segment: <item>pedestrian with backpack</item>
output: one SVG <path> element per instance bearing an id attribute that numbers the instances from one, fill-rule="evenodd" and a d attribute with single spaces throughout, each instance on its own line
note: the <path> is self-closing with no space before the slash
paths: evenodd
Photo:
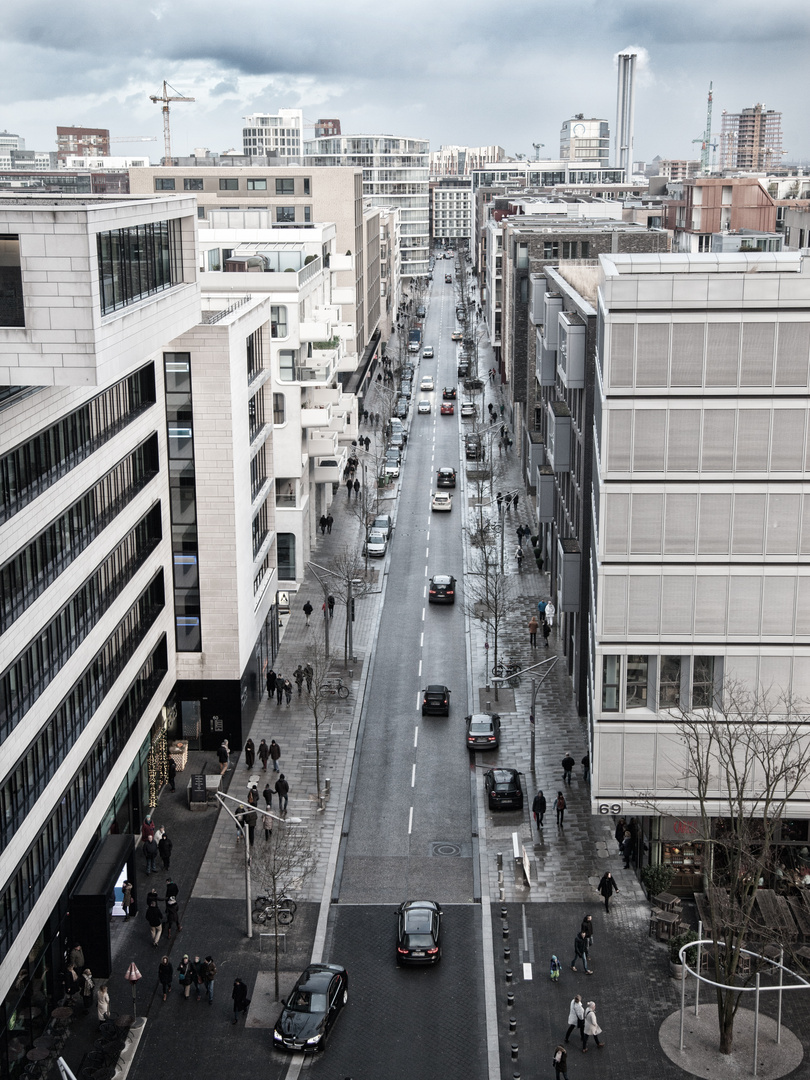
<path id="1" fill-rule="evenodd" d="M 562 791 L 558 791 L 558 795 L 555 803 L 556 815 L 556 819 L 558 827 L 564 826 L 564 815 L 567 804 Z"/>

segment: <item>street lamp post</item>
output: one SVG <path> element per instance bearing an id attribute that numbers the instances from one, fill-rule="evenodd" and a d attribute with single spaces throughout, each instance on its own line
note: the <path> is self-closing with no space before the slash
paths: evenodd
<path id="1" fill-rule="evenodd" d="M 308 564 L 322 587 L 324 595 L 324 626 L 325 648 L 325 658 L 328 662 L 330 655 L 329 617 L 328 604 L 328 588 L 326 584 L 319 576 L 314 568 L 312 563 Z"/>

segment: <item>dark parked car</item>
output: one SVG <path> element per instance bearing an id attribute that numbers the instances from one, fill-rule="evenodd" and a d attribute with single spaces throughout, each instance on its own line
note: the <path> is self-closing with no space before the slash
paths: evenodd
<path id="1" fill-rule="evenodd" d="M 442 392 L 442 396 L 444 400 L 456 400 L 457 394 L 456 388 L 452 386 L 448 387 L 444 387 Z"/>
<path id="2" fill-rule="evenodd" d="M 429 603 L 455 604 L 455 578 L 451 575 L 436 575 L 431 578 L 428 592 Z"/>
<path id="3" fill-rule="evenodd" d="M 469 373 L 469 361 L 465 360 L 458 362 L 457 373 L 459 377 L 466 377 Z"/>
<path id="4" fill-rule="evenodd" d="M 470 434 L 465 439 L 465 456 L 467 460 L 478 460 L 483 458 L 483 448 L 481 440 L 479 436 L 475 434 Z"/>
<path id="5" fill-rule="evenodd" d="M 423 692 L 422 715 L 449 715 L 449 697 L 451 692 L 446 686 L 437 684 L 432 684 L 427 686 Z"/>
<path id="6" fill-rule="evenodd" d="M 523 809 L 523 795 L 521 787 L 519 771 L 512 769 L 497 768 L 486 771 L 484 780 L 490 810 L 505 809 Z"/>
<path id="7" fill-rule="evenodd" d="M 417 317 L 422 318 L 426 315 L 426 309 L 424 305 L 418 305 L 416 311 Z"/>
<path id="8" fill-rule="evenodd" d="M 386 514 L 376 516 L 370 525 L 370 529 L 378 530 L 384 533 L 386 539 L 389 539 L 393 524 L 391 516 Z"/>
<path id="9" fill-rule="evenodd" d="M 397 402 L 396 409 L 396 416 L 402 419 L 407 417 L 409 409 L 407 399 L 402 398 Z"/>
<path id="10" fill-rule="evenodd" d="M 294 1051 L 313 1052 L 322 1049 L 328 1034 L 338 1014 L 348 1000 L 348 975 L 343 967 L 332 964 L 311 964 L 300 976 L 287 1000 L 274 1028 L 273 1041 L 275 1047 Z"/>
<path id="11" fill-rule="evenodd" d="M 441 958 L 441 926 L 442 910 L 436 902 L 420 900 L 404 902 L 399 908 L 397 914 L 397 963 L 430 964 L 437 963 Z"/>
<path id="12" fill-rule="evenodd" d="M 499 747 L 500 719 L 500 714 L 475 713 L 465 718 L 467 730 L 467 745 L 470 750 L 482 750 L 495 749 Z"/>
<path id="13" fill-rule="evenodd" d="M 442 488 L 456 488 L 456 471 L 451 467 L 440 467 L 437 472 L 437 487 Z"/>

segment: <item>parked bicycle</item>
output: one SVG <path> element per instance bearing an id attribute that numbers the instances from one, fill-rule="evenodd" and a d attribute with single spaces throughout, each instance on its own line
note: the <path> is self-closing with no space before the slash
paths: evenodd
<path id="1" fill-rule="evenodd" d="M 511 686 L 516 689 L 521 683 L 521 678 L 519 674 L 521 667 L 519 662 L 508 659 L 504 662 L 500 662 L 492 667 L 492 674 L 497 678 L 506 678 Z"/>
<path id="2" fill-rule="evenodd" d="M 262 925 L 276 920 L 280 925 L 288 925 L 292 923 L 297 907 L 296 902 L 282 893 L 274 906 L 272 897 L 266 896 L 258 896 L 254 902 L 252 916 L 253 922 Z"/>
<path id="3" fill-rule="evenodd" d="M 321 687 L 323 694 L 335 695 L 344 699 L 348 697 L 350 693 L 350 688 L 342 682 L 342 680 L 339 676 L 333 679 L 325 680 Z"/>

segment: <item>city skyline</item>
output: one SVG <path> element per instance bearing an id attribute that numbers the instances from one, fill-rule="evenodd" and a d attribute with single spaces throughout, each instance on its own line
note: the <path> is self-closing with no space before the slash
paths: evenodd
<path id="1" fill-rule="evenodd" d="M 316 0 L 303 23 L 297 10 L 274 12 L 265 32 L 257 20 L 267 17 L 254 0 L 238 0 L 227 11 L 208 3 L 142 4 L 104 10 L 95 0 L 81 0 L 69 10 L 50 1 L 31 7 L 14 0 L 8 7 L 0 53 L 1 127 L 24 137 L 28 149 L 54 150 L 56 124 L 109 128 L 113 136 L 155 136 L 155 143 L 114 143 L 113 154 L 149 153 L 156 162 L 163 152 L 160 110 L 149 99 L 165 79 L 180 93 L 197 101 L 172 107 L 172 152 L 182 155 L 204 146 L 216 152 L 240 148 L 243 115 L 300 106 L 307 120 L 338 116 L 346 133 L 384 132 L 429 139 L 433 149 L 445 143 L 504 145 L 508 155 L 534 156 L 533 143 L 545 143 L 540 156 L 557 157 L 561 122 L 578 112 L 615 121 L 617 52 L 638 51 L 634 158 L 699 157 L 709 81 L 714 83 L 714 128 L 719 132 L 721 111 L 737 112 L 758 102 L 783 113 L 784 161 L 810 160 L 810 138 L 801 120 L 799 85 L 810 23 L 807 5 L 787 0 L 765 10 L 747 0 L 704 7 L 690 0 L 671 10 L 652 9 L 630 0 L 604 10 L 578 0 L 562 9 L 541 9 L 525 0 L 505 14 L 484 4 L 449 1 L 438 10 L 421 1 L 380 11 L 352 1 L 338 9 Z"/>

